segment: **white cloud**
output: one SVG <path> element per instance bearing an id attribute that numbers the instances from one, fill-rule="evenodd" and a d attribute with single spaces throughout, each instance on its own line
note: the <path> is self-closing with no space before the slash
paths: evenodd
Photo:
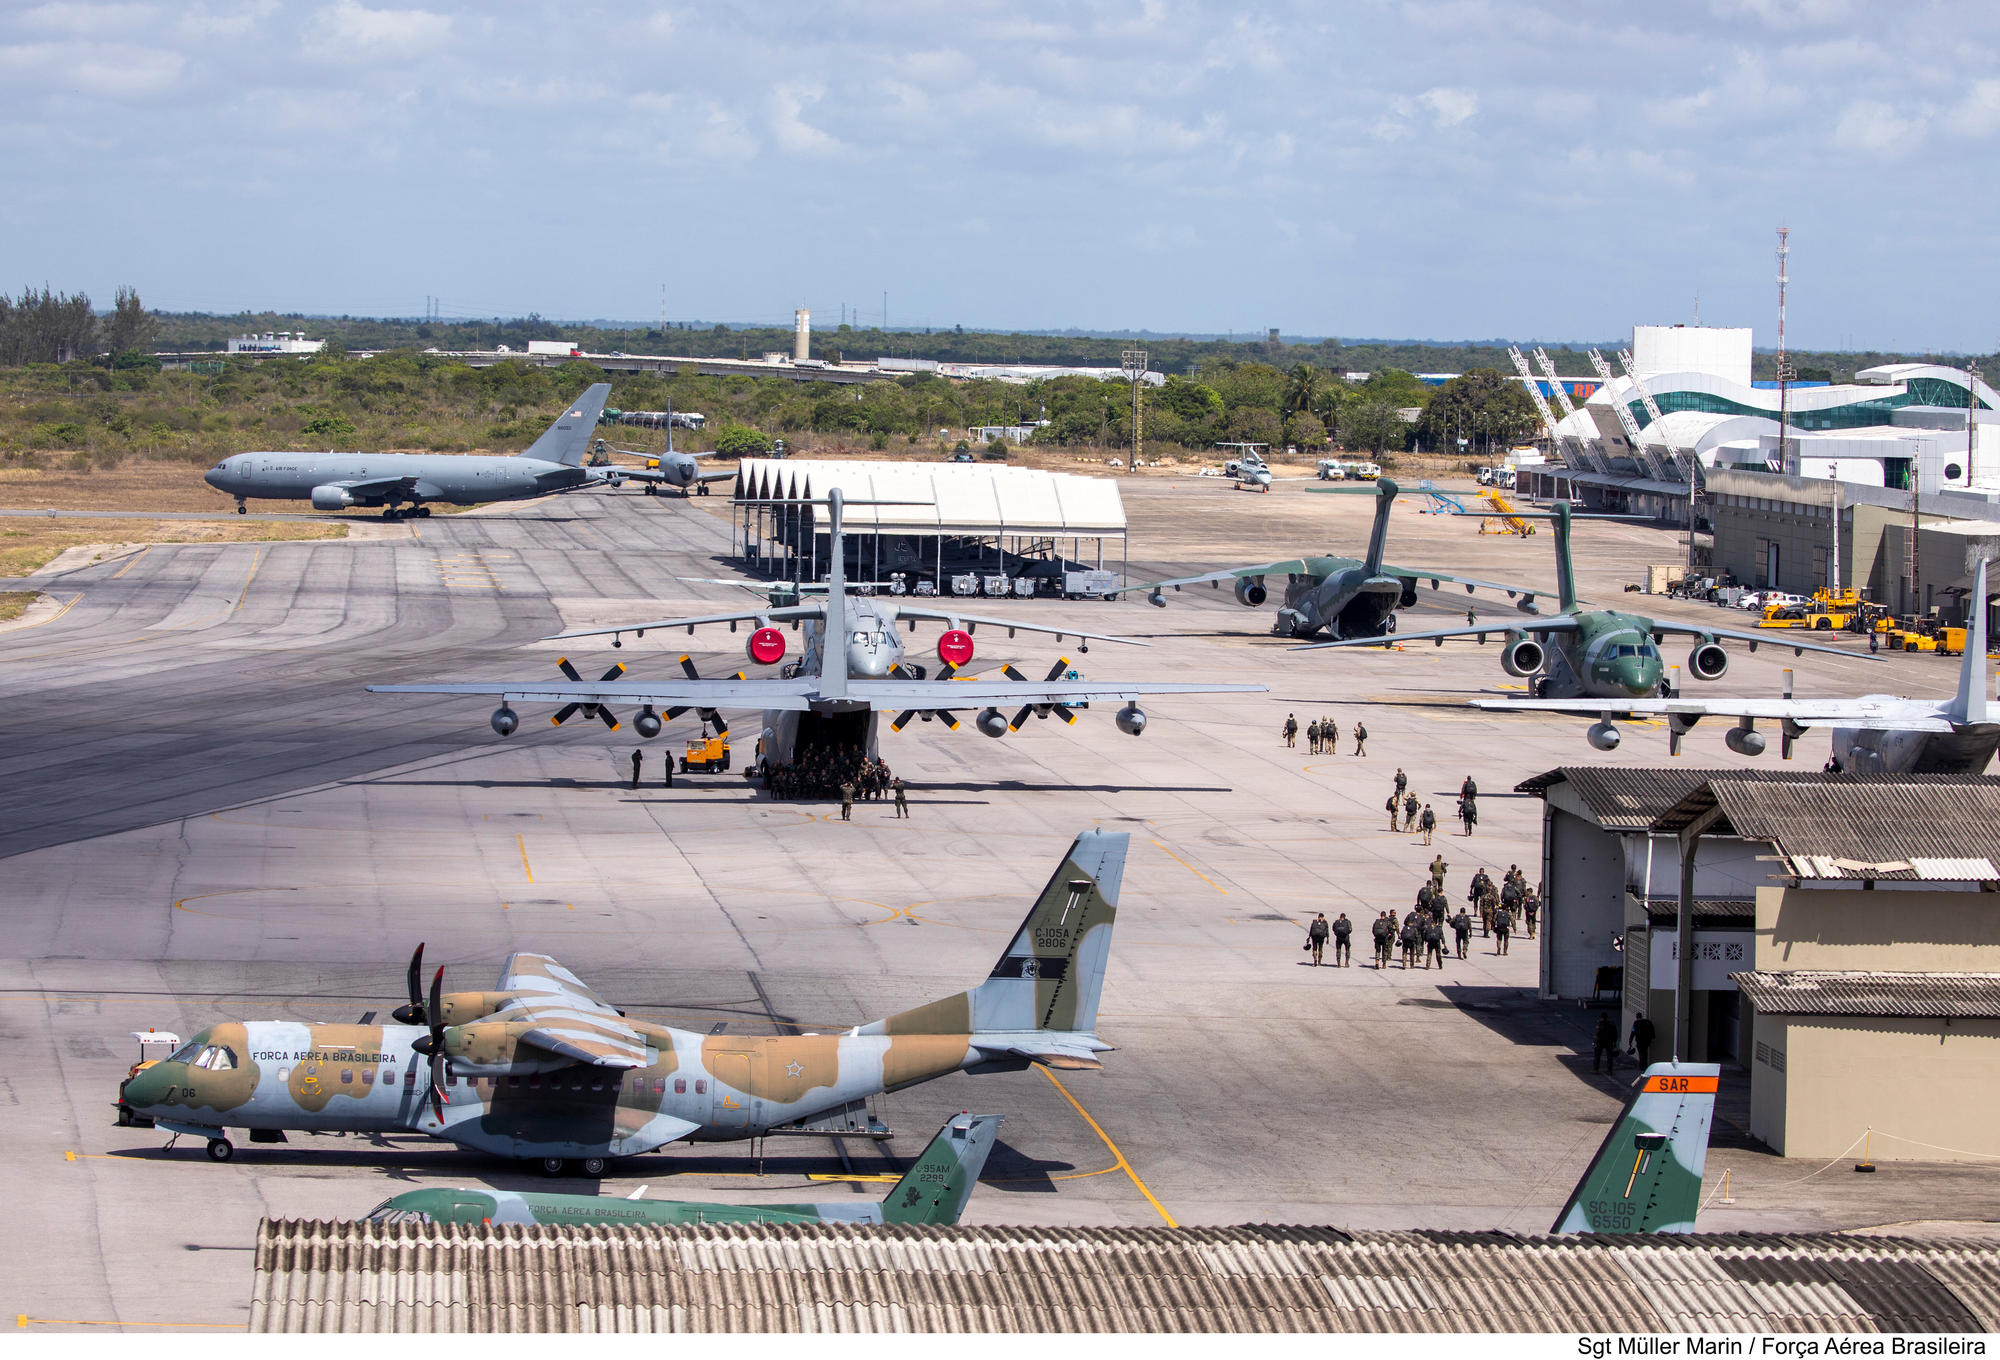
<path id="1" fill-rule="evenodd" d="M 18 19 L 23 25 L 41 30 L 85 36 L 109 33 L 125 34 L 150 22 L 156 12 L 154 6 L 143 4 L 99 4 L 64 2 L 43 4 L 22 11 Z"/>
<path id="2" fill-rule="evenodd" d="M 1965 136 L 1987 137 L 2000 128 L 2000 80 L 1986 79 L 1975 83 L 1964 99 L 1950 114 L 1946 121 L 1951 130 Z"/>
<path id="3" fill-rule="evenodd" d="M 277 0 L 251 0 L 231 8 L 197 4 L 189 7 L 177 16 L 174 27 L 177 34 L 184 38 L 199 40 L 242 37 L 278 9 Z"/>
<path id="4" fill-rule="evenodd" d="M 809 155 L 825 155 L 843 150 L 841 143 L 834 137 L 804 121 L 802 114 L 806 105 L 819 102 L 825 95 L 824 87 L 816 84 L 788 84 L 777 87 L 771 94 L 771 130 L 779 145 L 786 150 Z"/>
<path id="5" fill-rule="evenodd" d="M 1435 125 L 1440 128 L 1451 127 L 1464 123 L 1476 113 L 1478 108 L 1478 96 L 1470 91 L 1445 87 L 1437 87 L 1427 91 L 1418 97 L 1420 102 L 1431 110 Z"/>
<path id="6" fill-rule="evenodd" d="M 1834 129 L 1834 142 L 1841 147 L 1869 152 L 1909 151 L 1921 140 L 1924 129 L 1922 120 L 1905 117 L 1881 100 L 1863 99 L 1851 102 L 1842 112 Z"/>
<path id="7" fill-rule="evenodd" d="M 452 17 L 423 10 L 368 9 L 354 0 L 343 1 L 320 12 L 315 21 L 311 45 L 318 55 L 344 61 L 371 62 L 414 59 L 442 45 L 451 36 Z"/>
<path id="8" fill-rule="evenodd" d="M 178 84 L 185 62 L 179 53 L 124 44 L 43 44 L 0 47 L 0 72 L 22 86 L 59 90 L 119 102 L 150 101 L 171 92 Z"/>

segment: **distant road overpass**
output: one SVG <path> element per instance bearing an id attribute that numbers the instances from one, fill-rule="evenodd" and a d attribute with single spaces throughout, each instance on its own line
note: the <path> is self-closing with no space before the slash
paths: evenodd
<path id="1" fill-rule="evenodd" d="M 671 374 L 689 368 L 704 376 L 782 377 L 801 382 L 861 383 L 904 376 L 869 364 L 798 363 L 788 360 L 778 363 L 760 360 L 590 353 L 558 355 L 495 351 L 436 351 L 440 355 L 476 368 L 515 360 L 536 367 L 557 367 L 576 359 L 610 372 Z M 272 354 L 224 354 L 212 351 L 158 352 L 153 356 L 169 366 L 238 359 L 298 358 L 303 356 Z M 390 350 L 353 350 L 353 357 L 370 358 Z"/>

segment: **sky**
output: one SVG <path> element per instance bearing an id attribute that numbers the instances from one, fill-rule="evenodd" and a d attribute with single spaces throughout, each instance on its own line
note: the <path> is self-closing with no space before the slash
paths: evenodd
<path id="1" fill-rule="evenodd" d="M 1832 0 L 1685 0 L 1678 4 L 1402 3 L 1213 4 L 837 3 L 701 6 L 308 2 L 10 3 L 0 6 L 0 282 L 86 291 L 103 306 L 124 282 L 159 309 L 419 315 L 434 296 L 445 316 L 659 319 L 689 320 L 788 323 L 797 305 L 830 328 L 845 309 L 896 326 L 1118 329 L 1400 338 L 1613 339 L 1637 323 L 1693 322 L 1754 326 L 1759 347 L 1776 339 L 1775 227 L 1791 226 L 1790 340 L 1796 348 L 1991 351 L 2000 347 L 1993 258 L 2000 200 L 2000 5 Z"/>

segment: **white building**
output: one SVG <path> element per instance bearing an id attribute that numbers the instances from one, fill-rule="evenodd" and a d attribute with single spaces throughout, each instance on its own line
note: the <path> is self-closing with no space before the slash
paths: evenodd
<path id="1" fill-rule="evenodd" d="M 233 354 L 303 354 L 319 352 L 324 346 L 324 340 L 308 340 L 302 332 L 268 332 L 231 338 L 227 341 L 226 352 Z"/>

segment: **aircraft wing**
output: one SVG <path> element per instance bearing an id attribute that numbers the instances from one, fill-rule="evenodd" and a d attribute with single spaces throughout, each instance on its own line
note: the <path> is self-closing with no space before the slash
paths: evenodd
<path id="1" fill-rule="evenodd" d="M 1269 692 L 1263 685 L 1143 681 L 1076 681 L 1016 682 L 1000 679 L 906 681 L 849 679 L 848 690 L 850 697 L 864 698 L 880 709 L 946 710 L 986 705 L 1041 704 L 1073 704 L 1101 699 L 1133 700 L 1143 695 Z"/>
<path id="2" fill-rule="evenodd" d="M 1439 642 L 1447 638 L 1514 633 L 1544 634 L 1575 631 L 1577 626 L 1574 616 L 1558 615 L 1552 617 L 1497 621 L 1491 624 L 1421 632 L 1385 634 L 1378 637 L 1345 639 L 1307 644 L 1288 649 L 1296 651 L 1329 648 L 1368 646 L 1386 647 L 1400 643 L 1427 640 Z"/>
<path id="3" fill-rule="evenodd" d="M 1800 727 L 1834 726 L 1942 734 L 1955 730 L 1936 703 L 1881 696 L 1855 698 L 1797 699 L 1768 698 L 1664 699 L 1587 700 L 1481 699 L 1470 703 L 1484 710 L 1551 712 L 1597 717 L 1609 713 L 1625 713 L 1647 717 L 1660 717 L 1786 720 Z"/>
<path id="4" fill-rule="evenodd" d="M 1510 599 L 1520 595 L 1530 604 L 1537 595 L 1555 593 L 1522 585 L 1489 581 L 1419 568 L 1408 568 L 1385 564 L 1381 568 L 1383 574 L 1405 580 L 1430 582 L 1433 589 L 1437 589 L 1442 581 L 1464 585 L 1469 593 L 1475 589 L 1485 589 L 1505 593 Z"/>
<path id="5" fill-rule="evenodd" d="M 528 1025 L 520 1040 L 554 1054 L 599 1067 L 626 1068 L 646 1066 L 650 1045 L 615 1010 L 552 957 L 518 952 L 508 958 L 500 976 L 499 989 L 515 994 L 516 1000 L 496 1014 L 500 1019 Z"/>
<path id="6" fill-rule="evenodd" d="M 934 621 L 956 626 L 960 624 L 979 625 L 1008 629 L 1010 637 L 1016 630 L 1051 635 L 1059 639 L 1069 637 L 1129 645 L 1150 646 L 1148 642 L 1124 637 L 1086 632 L 1068 628 L 1054 628 L 1043 625 L 913 605 L 897 601 L 893 606 L 898 618 Z"/>
<path id="7" fill-rule="evenodd" d="M 619 467 L 610 471 L 621 479 L 645 482 L 676 483 L 676 479 L 657 468 L 633 468 Z M 691 480 L 705 482 L 725 480 L 737 476 L 736 470 L 732 468 L 696 472 Z M 687 455 L 695 458 L 702 455 Z"/>
<path id="8" fill-rule="evenodd" d="M 1121 589 L 1135 591 L 1146 591 L 1171 587 L 1178 589 L 1193 584 L 1230 582 L 1238 579 L 1276 575 L 1308 575 L 1307 563 L 1299 558 L 1286 561 L 1217 571 L 1188 577 L 1167 579 L 1142 583 Z"/>
<path id="9" fill-rule="evenodd" d="M 805 697 L 817 683 L 810 678 L 788 679 L 765 678 L 750 680 L 689 680 L 585 682 L 493 681 L 451 682 L 366 686 L 368 692 L 498 697 L 510 703 L 594 704 L 599 705 L 635 704 L 668 707 L 808 711 L 810 706 Z"/>
<path id="10" fill-rule="evenodd" d="M 355 494 L 366 496 L 380 494 L 394 490 L 406 491 L 416 489 L 417 478 L 413 476 L 391 476 L 384 477 L 340 480 L 328 484 Z"/>
<path id="11" fill-rule="evenodd" d="M 818 619 L 824 615 L 824 606 L 817 604 L 776 607 L 645 621 L 617 626 L 564 631 L 545 640 L 559 640 L 647 630 L 685 627 L 691 630 L 698 625 L 750 621 L 781 622 L 802 619 Z"/>
<path id="12" fill-rule="evenodd" d="M 1785 634 L 1792 631 L 1802 632 L 1806 630 L 1766 630 L 1759 632 L 1714 628 L 1667 622 L 1654 619 L 1651 631 L 1655 634 L 1676 634 L 1701 637 L 1725 638 L 1747 642 L 1753 646 L 1766 645 L 1789 648 L 1797 654 L 1806 650 L 1853 658 L 1886 661 L 1886 657 L 1865 652 L 1794 640 Z"/>
<path id="13" fill-rule="evenodd" d="M 1018 1057 L 1052 1068 L 1066 1070 L 1097 1070 L 1103 1067 L 1097 1053 L 1113 1050 L 1113 1046 L 1088 1033 L 1041 1030 L 1014 1032 L 983 1032 L 972 1035 L 970 1046 L 993 1058 Z"/>

